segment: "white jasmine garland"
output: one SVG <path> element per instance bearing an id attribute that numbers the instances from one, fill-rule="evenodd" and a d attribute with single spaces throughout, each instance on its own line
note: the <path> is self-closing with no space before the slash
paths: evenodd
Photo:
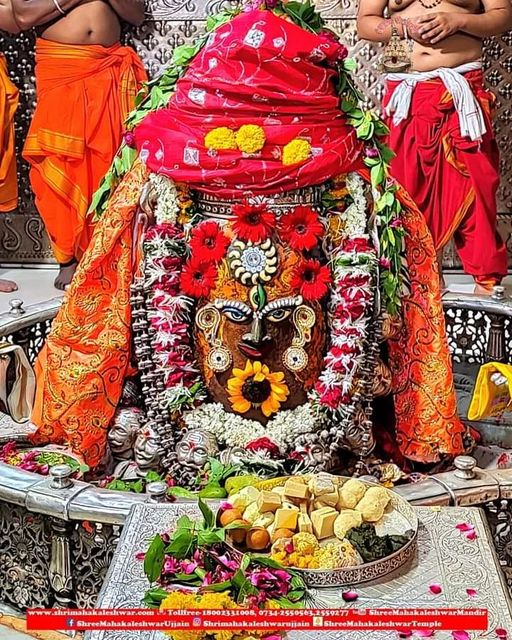
<path id="1" fill-rule="evenodd" d="M 196 408 L 184 414 L 183 419 L 188 429 L 200 429 L 208 431 L 216 437 L 219 444 L 228 447 L 244 447 L 251 442 L 263 437 L 267 437 L 275 443 L 283 454 L 294 448 L 297 437 L 304 434 L 314 432 L 319 424 L 318 419 L 309 403 L 301 405 L 293 409 L 280 411 L 265 426 L 258 422 L 247 419 L 240 415 L 227 412 L 221 403 L 209 403 Z"/>
<path id="2" fill-rule="evenodd" d="M 175 224 L 179 213 L 179 204 L 178 191 L 173 181 L 164 175 L 151 173 L 149 177 L 149 181 L 152 185 L 155 191 L 156 197 L 155 217 L 157 224 L 164 224 L 166 223 Z"/>

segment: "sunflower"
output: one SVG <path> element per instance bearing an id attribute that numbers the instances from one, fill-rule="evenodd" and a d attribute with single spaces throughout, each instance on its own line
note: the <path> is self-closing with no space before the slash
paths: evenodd
<path id="1" fill-rule="evenodd" d="M 245 413 L 255 406 L 259 406 L 263 414 L 268 417 L 278 411 L 282 403 L 286 401 L 290 392 L 284 380 L 284 372 L 271 373 L 267 366 L 258 361 L 253 362 L 247 361 L 244 369 L 233 368 L 233 377 L 228 380 L 227 387 L 232 408 L 237 413 Z"/>

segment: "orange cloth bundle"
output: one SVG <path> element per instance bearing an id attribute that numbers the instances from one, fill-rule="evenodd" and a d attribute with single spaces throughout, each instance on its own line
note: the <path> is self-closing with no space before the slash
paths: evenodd
<path id="1" fill-rule="evenodd" d="M 108 47 L 97 45 L 69 45 L 38 39 L 36 47 L 36 77 L 38 102 L 24 149 L 24 157 L 31 165 L 30 177 L 38 208 L 50 237 L 56 259 L 62 264 L 81 257 L 93 235 L 91 221 L 87 219 L 87 211 L 93 195 L 108 170 L 121 142 L 124 121 L 133 107 L 136 94 L 146 75 L 140 60 L 132 49 L 118 44 Z"/>

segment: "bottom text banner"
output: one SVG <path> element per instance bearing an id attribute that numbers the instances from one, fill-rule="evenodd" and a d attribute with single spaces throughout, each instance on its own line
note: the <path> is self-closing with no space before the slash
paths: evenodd
<path id="1" fill-rule="evenodd" d="M 259 611 L 246 609 L 226 610 L 172 610 L 162 611 L 146 609 L 89 609 L 85 610 L 35 609 L 27 611 L 27 630 L 38 631 L 52 630 L 56 631 L 77 630 L 122 630 L 126 631 L 195 629 L 201 631 L 235 630 L 238 625 L 246 631 L 263 631 L 320 630 L 381 631 L 449 630 L 484 631 L 488 630 L 488 611 L 483 609 L 351 609 L 319 609 L 265 610 Z"/>

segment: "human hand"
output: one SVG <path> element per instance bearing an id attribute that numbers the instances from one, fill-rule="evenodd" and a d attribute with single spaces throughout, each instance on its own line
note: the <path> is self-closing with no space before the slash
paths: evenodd
<path id="1" fill-rule="evenodd" d="M 419 34 L 424 41 L 434 45 L 447 37 L 459 32 L 462 22 L 460 13 L 448 13 L 442 12 L 440 13 L 433 13 L 420 16 L 417 20 L 419 27 Z"/>
<path id="2" fill-rule="evenodd" d="M 404 31 L 405 36 L 405 32 L 409 38 L 423 45 L 426 45 L 430 43 L 422 36 L 420 29 L 424 26 L 419 21 L 418 16 L 413 18 L 407 18 L 402 20 Z"/>

